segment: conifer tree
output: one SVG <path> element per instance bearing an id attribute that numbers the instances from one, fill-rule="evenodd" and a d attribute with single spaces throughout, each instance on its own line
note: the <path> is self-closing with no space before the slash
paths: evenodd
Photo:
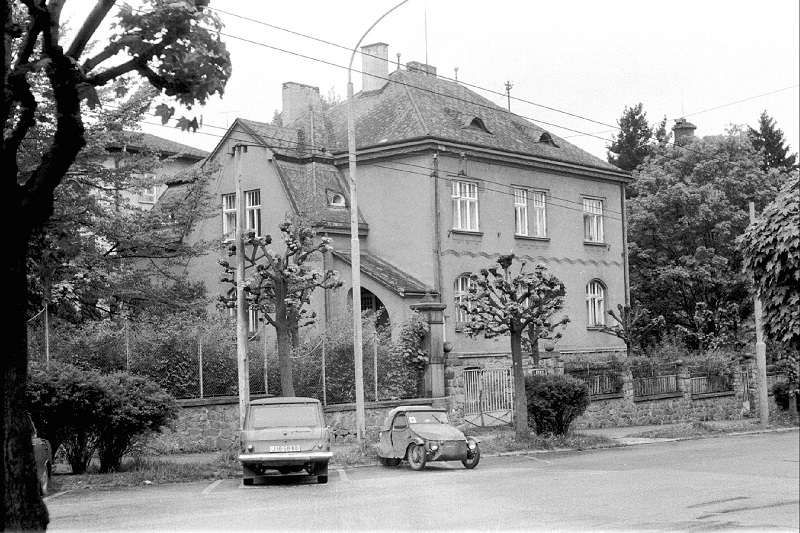
<path id="1" fill-rule="evenodd" d="M 762 153 L 763 157 L 762 170 L 776 169 L 780 171 L 791 171 L 797 169 L 797 154 L 791 154 L 785 140 L 783 131 L 779 128 L 777 128 L 775 120 L 767 114 L 766 110 L 759 116 L 759 122 L 758 129 L 749 128 L 749 135 L 754 149 L 758 152 Z"/>

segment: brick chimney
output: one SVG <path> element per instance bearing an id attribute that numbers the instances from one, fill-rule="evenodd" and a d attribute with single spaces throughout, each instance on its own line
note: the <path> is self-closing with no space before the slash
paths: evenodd
<path id="1" fill-rule="evenodd" d="M 382 43 L 376 43 L 367 45 L 361 47 L 362 57 L 362 92 L 368 92 L 380 90 L 387 82 L 388 75 L 389 71 L 388 66 L 388 44 Z"/>
<path id="2" fill-rule="evenodd" d="M 407 63 L 406 67 L 408 72 L 416 72 L 435 77 L 437 76 L 437 71 L 436 67 L 423 63 L 415 61 L 412 61 Z"/>
<path id="3" fill-rule="evenodd" d="M 321 109 L 321 102 L 319 88 L 292 82 L 285 82 L 282 88 L 282 107 L 281 118 L 284 126 L 288 126 L 292 123 L 311 110 L 312 106 L 316 110 Z"/>
<path id="4" fill-rule="evenodd" d="M 674 136 L 674 143 L 677 145 L 682 145 L 688 142 L 694 135 L 695 125 L 689 122 L 684 118 L 679 118 L 675 120 L 675 124 L 672 129 Z"/>

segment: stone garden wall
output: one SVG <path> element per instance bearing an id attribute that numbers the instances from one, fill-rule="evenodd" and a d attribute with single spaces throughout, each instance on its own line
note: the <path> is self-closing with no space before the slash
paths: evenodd
<path id="1" fill-rule="evenodd" d="M 226 450 L 237 446 L 239 427 L 238 397 L 218 398 L 177 401 L 180 407 L 179 417 L 174 429 L 164 429 L 161 434 L 150 443 L 151 448 L 159 452 L 182 452 Z M 463 425 L 463 417 L 459 405 L 454 402 L 452 398 L 442 398 L 434 399 L 425 398 L 365 403 L 365 427 L 367 442 L 377 441 L 379 431 L 388 412 L 399 405 L 431 405 L 448 409 L 451 421 L 456 425 Z M 355 404 L 325 406 L 324 411 L 327 425 L 331 428 L 335 442 L 356 442 L 356 421 Z"/>

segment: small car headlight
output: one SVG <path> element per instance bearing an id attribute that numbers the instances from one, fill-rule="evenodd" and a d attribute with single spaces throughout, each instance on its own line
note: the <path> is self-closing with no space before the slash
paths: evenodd
<path id="1" fill-rule="evenodd" d="M 429 445 L 431 451 L 435 451 L 438 450 L 439 446 L 439 444 L 435 442 L 431 442 Z"/>
<path id="2" fill-rule="evenodd" d="M 254 451 L 254 446 L 251 444 L 246 447 L 247 451 L 251 453 Z"/>
<path id="3" fill-rule="evenodd" d="M 472 450 L 473 450 L 477 447 L 477 443 L 474 441 L 469 441 L 468 444 L 468 448 Z"/>

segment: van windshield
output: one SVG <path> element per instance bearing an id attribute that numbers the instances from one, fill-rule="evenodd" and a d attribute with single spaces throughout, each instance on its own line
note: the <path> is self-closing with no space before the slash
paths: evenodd
<path id="1" fill-rule="evenodd" d="M 250 413 L 250 427 L 253 429 L 258 429 L 282 427 L 316 427 L 320 425 L 319 418 L 319 409 L 318 404 L 312 403 L 294 403 L 291 404 L 252 405 Z"/>

